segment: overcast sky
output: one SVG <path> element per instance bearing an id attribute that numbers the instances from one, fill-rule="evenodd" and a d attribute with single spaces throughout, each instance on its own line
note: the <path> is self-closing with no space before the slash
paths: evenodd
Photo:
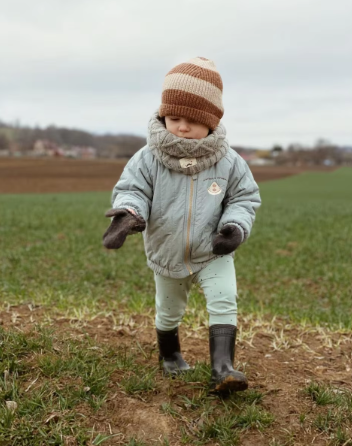
<path id="1" fill-rule="evenodd" d="M 7 122 L 17 120 L 24 124 L 45 126 L 50 124 L 80 128 L 95 132 L 131 133 L 145 136 L 149 118 L 160 103 L 162 86 L 165 75 L 175 65 L 196 56 L 213 59 L 223 79 L 225 113 L 223 119 L 230 143 L 265 148 L 277 143 L 286 145 L 290 142 L 314 143 L 317 138 L 323 137 L 340 144 L 352 144 L 352 0 L 346 0 L 129 0 L 0 0 L 0 119 Z"/>

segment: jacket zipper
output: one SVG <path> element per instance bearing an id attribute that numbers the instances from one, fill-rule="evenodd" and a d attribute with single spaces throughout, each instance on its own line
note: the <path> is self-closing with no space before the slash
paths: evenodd
<path id="1" fill-rule="evenodd" d="M 190 259 L 190 237 L 191 223 L 192 211 L 193 199 L 194 181 L 192 176 L 191 179 L 190 192 L 189 207 L 188 212 L 187 231 L 187 235 L 185 253 L 184 261 L 190 275 L 194 274 L 193 273 L 189 263 Z"/>

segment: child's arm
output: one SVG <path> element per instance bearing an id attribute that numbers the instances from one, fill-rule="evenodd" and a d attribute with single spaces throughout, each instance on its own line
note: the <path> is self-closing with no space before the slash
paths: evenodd
<path id="1" fill-rule="evenodd" d="M 119 180 L 113 189 L 112 198 L 112 207 L 115 209 L 125 209 L 133 212 L 147 221 L 149 217 L 153 193 L 153 184 L 149 168 L 145 158 L 145 153 L 141 150 L 134 155 L 127 164 Z"/>
<path id="2" fill-rule="evenodd" d="M 259 189 L 247 164 L 239 155 L 234 163 L 232 175 L 230 177 L 223 204 L 223 213 L 218 225 L 218 233 L 222 230 L 225 225 L 234 224 L 239 228 L 242 234 L 242 243 L 249 237 L 255 219 L 256 211 L 261 205 L 261 199 L 259 193 Z"/>
<path id="3" fill-rule="evenodd" d="M 149 216 L 153 193 L 152 181 L 150 173 L 141 149 L 131 159 L 127 164 L 119 180 L 113 189 L 112 200 L 113 209 L 109 210 L 105 215 L 112 218 L 111 224 L 105 232 L 103 236 L 103 243 L 106 248 L 111 249 L 119 249 L 123 244 L 127 236 L 144 230 Z"/>

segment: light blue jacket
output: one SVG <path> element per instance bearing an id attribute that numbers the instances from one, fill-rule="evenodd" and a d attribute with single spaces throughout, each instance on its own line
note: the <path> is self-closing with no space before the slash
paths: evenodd
<path id="1" fill-rule="evenodd" d="M 246 162 L 231 148 L 222 159 L 211 167 L 192 176 L 170 170 L 157 160 L 147 146 L 141 149 L 129 160 L 119 180 L 113 190 L 112 199 L 113 208 L 131 208 L 148 223 L 143 233 L 148 266 L 158 274 L 175 278 L 182 278 L 199 271 L 216 257 L 212 252 L 212 241 L 225 224 L 235 224 L 241 229 L 244 241 L 249 237 L 255 217 L 255 212 L 261 203 L 258 187 Z"/>

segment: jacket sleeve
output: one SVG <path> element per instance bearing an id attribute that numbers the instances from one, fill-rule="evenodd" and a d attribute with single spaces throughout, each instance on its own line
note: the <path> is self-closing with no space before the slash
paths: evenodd
<path id="1" fill-rule="evenodd" d="M 153 196 L 153 184 L 149 166 L 148 167 L 145 152 L 142 148 L 127 163 L 119 180 L 115 186 L 112 193 L 112 207 L 115 208 L 124 209 L 131 208 L 146 221 L 148 220 Z"/>
<path id="2" fill-rule="evenodd" d="M 218 233 L 226 224 L 235 224 L 242 232 L 242 242 L 246 240 L 249 236 L 255 219 L 256 211 L 261 206 L 261 200 L 259 192 L 259 188 L 246 162 L 240 156 L 236 156 L 223 203 L 223 213 L 218 225 Z"/>

